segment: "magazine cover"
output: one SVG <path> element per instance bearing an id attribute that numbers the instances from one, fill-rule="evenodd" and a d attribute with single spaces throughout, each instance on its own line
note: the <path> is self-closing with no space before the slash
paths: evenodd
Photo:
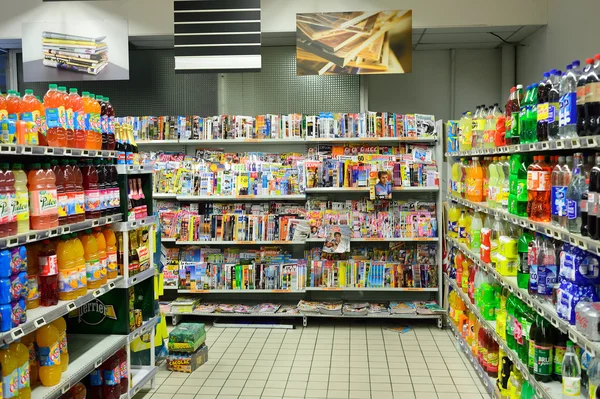
<path id="1" fill-rule="evenodd" d="M 323 248 L 323 252 L 328 253 L 345 253 L 350 251 L 350 229 L 348 225 L 329 225 L 327 229 L 327 234 Z"/>
<path id="2" fill-rule="evenodd" d="M 392 199 L 392 172 L 385 170 L 381 171 L 371 171 L 369 179 L 370 195 L 370 200 L 381 199 Z"/>

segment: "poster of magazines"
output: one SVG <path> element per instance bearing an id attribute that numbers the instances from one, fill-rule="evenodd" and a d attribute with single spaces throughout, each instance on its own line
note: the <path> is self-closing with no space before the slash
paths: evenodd
<path id="1" fill-rule="evenodd" d="M 412 72 L 412 10 L 390 10 L 383 11 L 332 12 L 326 13 L 301 13 L 296 15 L 296 37 L 297 75 L 374 74 L 396 74 Z"/>

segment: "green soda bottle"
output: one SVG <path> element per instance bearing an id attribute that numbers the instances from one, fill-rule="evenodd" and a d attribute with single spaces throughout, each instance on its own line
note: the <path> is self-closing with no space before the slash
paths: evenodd
<path id="1" fill-rule="evenodd" d="M 530 231 L 524 229 L 520 237 L 518 242 L 518 246 L 519 264 L 517 274 L 517 284 L 519 288 L 528 289 L 529 279 L 528 249 L 529 243 L 533 240 L 533 236 L 528 232 Z"/>

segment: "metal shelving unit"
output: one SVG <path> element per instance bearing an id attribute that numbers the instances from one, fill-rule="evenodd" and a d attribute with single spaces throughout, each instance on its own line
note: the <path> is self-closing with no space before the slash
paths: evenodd
<path id="1" fill-rule="evenodd" d="M 179 140 L 138 142 L 138 145 L 158 146 L 163 144 L 170 145 L 181 145 L 184 149 L 188 145 L 226 145 L 239 146 L 249 144 L 304 145 L 305 151 L 311 146 L 326 144 L 364 143 L 370 145 L 397 145 L 405 143 L 421 143 L 433 145 L 434 158 L 440 168 L 442 164 L 443 151 L 440 138 L 408 138 L 370 137 L 366 138 L 288 139 L 272 140 Z M 349 194 L 369 194 L 369 187 L 324 187 L 320 188 L 307 188 L 305 194 L 282 196 L 198 196 L 163 193 L 153 193 L 153 200 L 173 200 L 193 202 L 198 201 L 272 201 L 291 200 L 304 201 L 311 195 L 315 194 L 339 196 Z M 282 290 L 207 290 L 186 290 L 173 288 L 178 293 L 201 294 L 278 294 L 301 295 L 316 292 L 341 291 L 361 295 L 368 292 L 377 292 L 388 294 L 394 292 L 398 294 L 410 292 L 434 295 L 438 303 L 442 304 L 442 290 L 438 288 L 357 288 L 317 287 L 294 291 Z M 429 238 L 424 237 L 404 238 L 351 238 L 352 243 L 425 242 L 440 242 L 442 211 L 442 202 L 439 187 L 397 187 L 393 188 L 394 198 L 404 198 L 403 194 L 414 193 L 434 197 L 437 209 L 438 229 L 438 236 Z M 316 314 L 300 315 L 251 313 L 242 315 L 237 314 L 192 313 L 180 314 L 172 314 L 175 324 L 182 315 L 237 317 L 302 317 L 305 325 L 307 317 L 323 317 L 402 318 L 437 319 L 440 328 L 442 324 L 442 315 L 402 315 L 336 316 Z M 324 239 L 311 239 L 301 242 L 277 241 L 180 241 L 176 239 L 162 238 L 161 243 L 174 243 L 178 245 L 278 245 L 301 246 L 322 243 Z M 442 251 L 438 243 L 436 264 L 442 265 Z M 436 125 L 438 137 L 442 136 L 443 129 L 442 122 L 438 121 Z M 442 282 L 442 269 L 438 266 L 438 282 Z M 394 294 L 392 300 L 403 299 Z"/>
<path id="2" fill-rule="evenodd" d="M 0 144 L 0 155 L 40 156 L 88 157 L 99 158 L 116 158 L 116 151 L 98 150 L 93 150 L 74 148 L 40 146 L 38 146 L 11 144 Z"/>

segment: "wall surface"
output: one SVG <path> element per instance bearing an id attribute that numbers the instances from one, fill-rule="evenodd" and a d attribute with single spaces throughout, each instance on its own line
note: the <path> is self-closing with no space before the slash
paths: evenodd
<path id="1" fill-rule="evenodd" d="M 500 86 L 501 68 L 501 49 L 485 49 L 481 50 L 455 50 L 455 91 L 451 93 L 451 57 L 450 50 L 427 51 L 417 51 L 413 53 L 413 73 L 402 75 L 373 75 L 368 77 L 368 110 L 379 111 L 388 111 L 404 113 L 422 113 L 435 115 L 436 119 L 458 119 L 461 113 L 467 110 L 474 110 L 477 105 L 484 104 L 502 103 Z M 451 115 L 451 102 L 453 98 L 455 102 L 455 113 Z"/>
<path id="2" fill-rule="evenodd" d="M 299 12 L 352 11 L 366 10 L 413 9 L 413 23 L 415 28 L 439 28 L 526 25 L 538 25 L 546 23 L 546 0 L 504 0 L 500 2 L 493 0 L 343 0 L 262 0 L 261 8 L 262 32 L 295 32 L 295 14 Z M 0 17 L 0 39 L 16 39 L 21 37 L 21 23 L 27 21 L 74 19 L 84 20 L 120 17 L 129 20 L 129 36 L 162 35 L 173 34 L 173 2 L 169 0 L 116 0 L 85 2 L 43 2 L 39 0 L 3 0 L 4 5 Z"/>
<path id="3" fill-rule="evenodd" d="M 586 58 L 591 57 L 599 51 L 597 28 L 597 17 L 600 12 L 600 0 L 578 0 L 574 1 L 554 0 L 548 0 L 548 25 L 540 29 L 524 41 L 522 46 L 518 46 L 517 53 L 517 81 L 527 85 L 540 80 L 544 71 L 554 68 L 564 70 L 566 65 L 577 58 L 583 63 Z"/>

